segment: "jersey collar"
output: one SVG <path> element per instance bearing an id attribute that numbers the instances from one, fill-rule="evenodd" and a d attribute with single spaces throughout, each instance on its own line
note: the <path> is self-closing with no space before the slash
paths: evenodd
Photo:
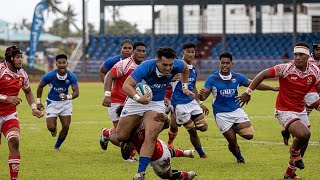
<path id="1" fill-rule="evenodd" d="M 56 76 L 57 75 L 58 80 L 65 80 L 67 77 L 67 72 L 64 76 L 60 76 L 57 72 Z"/>
<path id="2" fill-rule="evenodd" d="M 188 67 L 188 69 L 193 69 L 193 65 L 187 65 Z"/>
<path id="3" fill-rule="evenodd" d="M 225 76 L 219 73 L 219 77 L 220 76 L 222 80 L 230 80 L 232 78 L 232 74 L 231 73 L 227 76 Z"/>
<path id="4" fill-rule="evenodd" d="M 156 73 L 159 78 L 163 77 L 164 75 L 159 71 L 157 67 L 156 68 Z"/>

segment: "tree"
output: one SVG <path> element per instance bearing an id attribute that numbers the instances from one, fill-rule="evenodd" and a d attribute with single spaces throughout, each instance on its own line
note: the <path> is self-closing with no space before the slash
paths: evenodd
<path id="1" fill-rule="evenodd" d="M 106 32 L 109 34 L 141 34 L 137 28 L 137 25 L 135 24 L 133 25 L 128 22 L 128 21 L 123 20 L 119 20 L 112 24 L 111 23 L 107 21 L 105 25 L 106 27 Z"/>
<path id="2" fill-rule="evenodd" d="M 75 10 L 69 3 L 67 10 L 62 12 L 65 18 L 64 21 L 65 25 L 66 23 L 65 28 L 67 29 L 65 29 L 67 33 L 68 33 L 72 32 L 70 30 L 70 25 L 73 25 L 76 29 L 77 31 L 81 31 L 80 30 L 75 23 L 76 21 L 76 17 L 78 15 L 74 12 Z"/>
<path id="3" fill-rule="evenodd" d="M 48 2 L 49 12 L 51 11 L 52 12 L 55 14 L 58 12 L 61 14 L 63 14 L 60 8 L 58 8 L 58 5 L 61 4 L 61 1 L 57 0 L 45 0 Z"/>

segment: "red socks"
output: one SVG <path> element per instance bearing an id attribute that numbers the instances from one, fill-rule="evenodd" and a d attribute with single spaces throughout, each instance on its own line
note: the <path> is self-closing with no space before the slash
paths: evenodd
<path id="1" fill-rule="evenodd" d="M 8 165 L 9 163 L 10 174 L 11 180 L 16 180 L 18 179 L 18 175 L 20 167 L 20 156 L 9 156 Z"/>

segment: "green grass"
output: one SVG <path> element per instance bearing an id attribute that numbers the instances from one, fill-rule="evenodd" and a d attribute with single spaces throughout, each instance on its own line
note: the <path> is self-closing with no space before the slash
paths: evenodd
<path id="1" fill-rule="evenodd" d="M 131 179 L 136 172 L 138 163 L 123 162 L 118 148 L 110 144 L 107 151 L 102 151 L 99 144 L 100 128 L 113 126 L 108 117 L 106 109 L 102 106 L 103 90 L 102 84 L 96 83 L 80 83 L 80 97 L 73 102 L 74 109 L 69 134 L 60 151 L 56 152 L 52 149 L 57 138 L 52 138 L 46 127 L 45 118 L 38 119 L 33 117 L 22 92 L 19 94 L 25 101 L 18 107 L 21 126 L 21 164 L 20 179 L 101 179 L 114 180 Z M 228 150 L 226 141 L 216 126 L 211 112 L 207 119 L 209 123 L 209 128 L 207 132 L 199 133 L 204 149 L 209 159 L 200 159 L 197 154 L 194 159 L 182 158 L 174 158 L 171 166 L 175 169 L 197 171 L 197 179 L 201 180 L 216 179 L 281 179 L 289 160 L 288 147 L 283 145 L 280 133 L 281 127 L 273 116 L 276 93 L 270 92 L 254 91 L 250 104 L 244 108 L 251 120 L 255 130 L 255 138 L 249 142 L 238 137 L 242 153 L 246 160 L 246 164 L 238 165 L 235 159 Z M 318 179 L 320 159 L 319 143 L 320 135 L 319 111 L 311 113 L 312 135 L 309 147 L 304 158 L 306 168 L 302 171 L 298 170 L 297 174 L 305 179 Z M 0 179 L 9 179 L 9 175 L 7 162 L 8 156 L 8 150 L 5 138 L 2 135 L 2 143 L 0 147 Z M 181 127 L 174 144 L 178 147 L 186 149 L 192 148 L 187 132 Z M 151 168 L 147 169 L 146 179 L 159 179 L 153 172 Z M 167 129 L 159 135 L 160 139 L 167 141 Z M 211 98 L 204 102 L 211 109 Z M 36 84 L 32 84 L 34 94 L 36 92 Z M 269 81 L 268 84 L 276 85 L 278 83 Z M 202 87 L 203 82 L 199 82 L 197 86 Z M 246 90 L 241 87 L 240 92 Z"/>

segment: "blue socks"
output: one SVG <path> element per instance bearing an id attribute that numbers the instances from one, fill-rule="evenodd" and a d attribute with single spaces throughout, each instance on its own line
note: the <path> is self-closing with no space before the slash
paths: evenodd
<path id="1" fill-rule="evenodd" d="M 61 148 L 60 147 L 63 142 L 64 142 L 65 138 L 63 139 L 59 137 L 58 138 L 55 145 L 55 149 Z"/>
<path id="2" fill-rule="evenodd" d="M 238 154 L 234 154 L 234 156 L 238 159 L 236 160 L 240 160 L 244 159 L 241 154 L 240 151 Z"/>
<path id="3" fill-rule="evenodd" d="M 206 154 L 204 152 L 201 145 L 200 147 L 196 148 L 195 148 L 198 153 L 200 157 Z"/>
<path id="4" fill-rule="evenodd" d="M 145 171 L 151 160 L 151 158 L 147 157 L 141 157 L 140 155 L 139 162 L 138 173 L 143 172 Z"/>

